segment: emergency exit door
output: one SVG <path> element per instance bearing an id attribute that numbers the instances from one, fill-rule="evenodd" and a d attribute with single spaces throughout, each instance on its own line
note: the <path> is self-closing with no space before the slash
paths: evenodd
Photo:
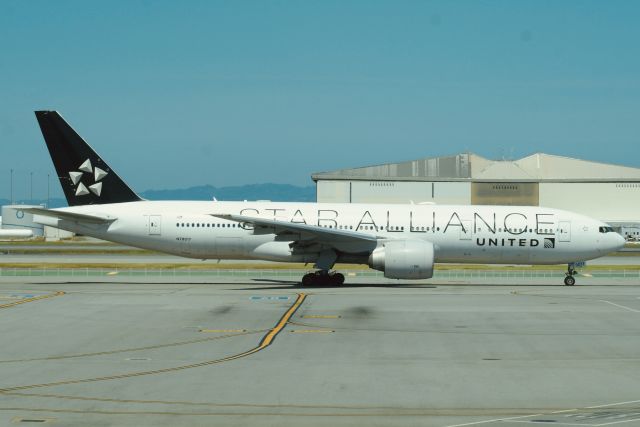
<path id="1" fill-rule="evenodd" d="M 567 242 L 571 241 L 571 225 L 570 221 L 559 221 L 558 224 L 558 240 L 561 242 Z"/>

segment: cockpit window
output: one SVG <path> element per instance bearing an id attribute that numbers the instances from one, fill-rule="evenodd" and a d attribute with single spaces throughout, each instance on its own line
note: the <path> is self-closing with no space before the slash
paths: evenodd
<path id="1" fill-rule="evenodd" d="M 606 226 L 600 226 L 599 228 L 599 232 L 602 233 L 606 233 L 615 232 L 613 228 L 614 227 Z"/>

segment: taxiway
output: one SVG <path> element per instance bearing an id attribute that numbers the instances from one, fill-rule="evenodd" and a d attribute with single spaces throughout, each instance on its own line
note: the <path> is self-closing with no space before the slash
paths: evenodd
<path id="1" fill-rule="evenodd" d="M 49 422 L 53 425 L 232 426 L 448 426 L 541 424 L 599 426 L 619 424 L 640 425 L 640 286 L 637 280 L 585 280 L 580 287 L 559 286 L 556 279 L 541 279 L 521 287 L 498 281 L 480 284 L 465 280 L 447 281 L 400 282 L 374 278 L 353 279 L 350 286 L 306 289 L 289 279 L 206 278 L 140 279 L 113 277 L 85 282 L 70 278 L 4 278 L 0 279 L 0 396 L 0 425 L 27 422 Z"/>

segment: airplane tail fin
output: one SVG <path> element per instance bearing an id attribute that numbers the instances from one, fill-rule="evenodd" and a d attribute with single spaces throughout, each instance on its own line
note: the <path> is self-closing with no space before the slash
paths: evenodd
<path id="1" fill-rule="evenodd" d="M 63 190 L 69 206 L 116 203 L 136 201 L 142 200 L 102 159 L 75 131 L 56 111 L 36 111 L 35 114 L 42 132 Z"/>

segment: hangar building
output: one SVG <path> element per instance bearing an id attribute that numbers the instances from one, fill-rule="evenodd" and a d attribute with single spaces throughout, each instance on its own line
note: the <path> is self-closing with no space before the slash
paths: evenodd
<path id="1" fill-rule="evenodd" d="M 317 173 L 311 175 L 316 184 L 318 202 L 387 203 L 423 203 L 477 205 L 524 205 L 543 206 L 568 210 L 585 214 L 612 224 L 625 234 L 638 233 L 640 225 L 640 168 L 628 167 L 539 153 L 516 160 L 490 160 L 472 153 L 463 153 L 451 156 L 428 158 L 410 161 Z"/>

